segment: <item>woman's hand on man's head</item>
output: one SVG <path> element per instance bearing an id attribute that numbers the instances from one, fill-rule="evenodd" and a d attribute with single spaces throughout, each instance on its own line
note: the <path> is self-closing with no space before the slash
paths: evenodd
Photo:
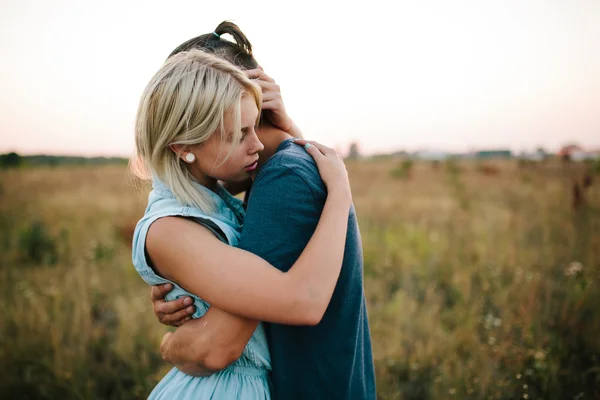
<path id="1" fill-rule="evenodd" d="M 260 66 L 254 69 L 244 71 L 246 75 L 261 87 L 263 98 L 262 109 L 269 122 L 275 126 L 291 134 L 295 126 L 292 120 L 287 114 L 281 93 L 280 88 L 272 78 L 264 72 L 264 70 Z"/>

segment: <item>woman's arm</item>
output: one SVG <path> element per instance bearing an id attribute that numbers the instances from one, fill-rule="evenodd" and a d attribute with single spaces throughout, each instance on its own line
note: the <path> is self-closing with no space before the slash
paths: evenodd
<path id="1" fill-rule="evenodd" d="M 303 138 L 303 135 L 301 131 L 297 126 L 292 120 L 292 125 L 290 130 L 287 133 L 296 138 Z"/>
<path id="2" fill-rule="evenodd" d="M 215 237 L 213 233 L 199 224 L 182 218 L 168 217 L 157 220 L 150 228 L 146 240 L 147 250 L 155 268 L 164 277 L 178 283 L 192 293 L 196 294 L 211 304 L 227 312 L 251 319 L 288 324 L 313 325 L 319 322 L 328 304 L 341 269 L 350 201 L 343 196 L 330 193 L 328 197 L 319 223 L 313 237 L 300 257 L 287 273 L 283 273 L 252 253 L 225 244 Z"/>
<path id="3" fill-rule="evenodd" d="M 316 143 L 308 150 L 315 159 L 323 179 L 328 188 L 328 196 L 315 232 L 301 256 L 287 273 L 281 272 L 262 259 L 248 252 L 228 246 L 217 239 L 209 230 L 194 222 L 182 218 L 168 217 L 158 220 L 150 227 L 146 242 L 148 253 L 156 269 L 161 275 L 178 283 L 189 291 L 197 294 L 212 305 L 232 314 L 251 319 L 290 324 L 313 325 L 319 322 L 327 307 L 341 269 L 351 197 L 345 167 L 336 152 Z M 318 152 L 316 145 L 324 154 Z"/>

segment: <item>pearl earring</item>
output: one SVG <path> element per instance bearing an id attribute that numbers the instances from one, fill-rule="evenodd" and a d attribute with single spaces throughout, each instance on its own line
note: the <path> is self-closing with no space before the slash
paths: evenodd
<path id="1" fill-rule="evenodd" d="M 190 153 L 187 153 L 185 156 L 185 158 L 186 162 L 191 163 L 195 161 L 195 157 L 194 154 Z"/>

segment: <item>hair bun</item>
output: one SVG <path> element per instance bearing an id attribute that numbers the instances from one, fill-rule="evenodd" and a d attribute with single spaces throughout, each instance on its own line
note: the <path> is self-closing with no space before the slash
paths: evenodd
<path id="1" fill-rule="evenodd" d="M 216 39 L 216 35 L 222 36 L 224 34 L 228 34 L 232 36 L 234 40 L 234 42 L 248 54 L 252 56 L 252 46 L 250 42 L 245 35 L 236 24 L 230 21 L 222 21 L 217 27 L 214 31 Z"/>

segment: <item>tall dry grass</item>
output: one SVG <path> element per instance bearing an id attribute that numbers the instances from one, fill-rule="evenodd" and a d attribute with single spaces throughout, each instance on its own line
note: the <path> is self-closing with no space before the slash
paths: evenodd
<path id="1" fill-rule="evenodd" d="M 571 207 L 572 180 L 581 178 L 584 166 L 553 163 L 520 167 L 511 161 L 492 164 L 452 163 L 439 167 L 427 163 L 403 164 L 387 161 L 348 161 L 363 241 L 366 289 L 377 374 L 378 394 L 381 399 L 538 399 L 599 399 L 600 375 L 600 184 L 587 188 L 585 204 L 575 211 Z M 131 266 L 128 242 L 133 226 L 145 207 L 145 191 L 135 193 L 122 166 L 10 170 L 0 172 L 0 398 L 23 399 L 143 399 L 167 369 L 156 351 L 165 329 L 154 320 L 146 286 Z"/>

